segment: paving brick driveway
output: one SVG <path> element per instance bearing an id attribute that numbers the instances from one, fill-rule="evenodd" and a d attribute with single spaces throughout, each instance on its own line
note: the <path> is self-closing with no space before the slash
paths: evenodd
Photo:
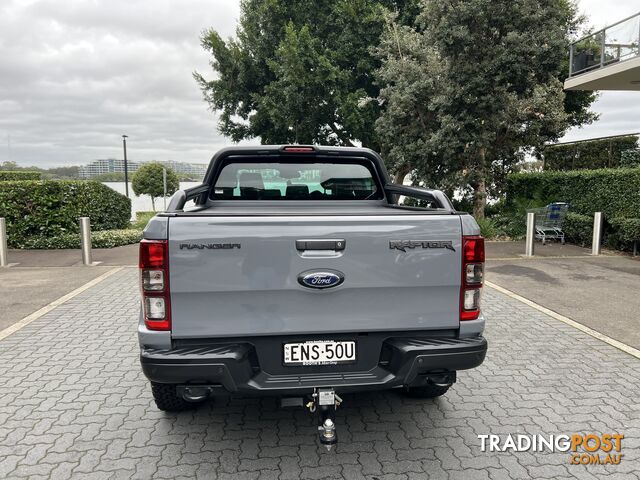
<path id="1" fill-rule="evenodd" d="M 183 478 L 360 478 L 379 479 L 430 478 L 492 479 L 511 478 L 640 478 L 640 360 L 487 288 L 484 309 L 491 320 L 488 327 L 489 355 L 481 368 L 459 374 L 459 381 L 446 396 L 437 400 L 410 400 L 394 392 L 345 396 L 338 418 L 340 445 L 329 454 L 316 446 L 312 416 L 301 410 L 281 410 L 274 399 L 236 399 L 207 405 L 197 411 L 176 415 L 157 412 L 138 364 L 135 330 L 138 309 L 137 270 L 125 269 L 0 342 L 0 478 Z M 567 454 L 481 453 L 477 434 L 554 434 L 577 432 L 623 432 L 623 460 L 619 466 L 571 466 Z"/>

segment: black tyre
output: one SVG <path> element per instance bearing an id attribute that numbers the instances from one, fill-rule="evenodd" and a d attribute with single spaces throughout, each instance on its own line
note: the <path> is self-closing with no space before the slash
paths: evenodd
<path id="1" fill-rule="evenodd" d="M 151 382 L 151 389 L 154 400 L 159 410 L 170 412 L 179 412 L 195 408 L 199 404 L 187 401 L 183 398 L 177 396 L 176 389 L 176 385 Z"/>
<path id="2" fill-rule="evenodd" d="M 415 398 L 435 398 L 443 395 L 449 390 L 449 386 L 439 386 L 430 384 L 430 385 L 411 387 L 405 386 L 403 390 L 404 394 L 410 397 Z"/>

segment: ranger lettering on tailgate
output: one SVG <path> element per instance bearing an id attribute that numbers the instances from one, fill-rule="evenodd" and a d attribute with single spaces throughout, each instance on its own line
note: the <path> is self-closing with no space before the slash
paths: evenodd
<path id="1" fill-rule="evenodd" d="M 233 249 L 235 248 L 240 249 L 242 244 L 236 243 L 205 243 L 207 244 L 201 243 L 181 243 L 179 248 L 181 249 L 190 249 L 188 250 L 195 249 L 214 249 L 212 250 L 221 249 Z"/>

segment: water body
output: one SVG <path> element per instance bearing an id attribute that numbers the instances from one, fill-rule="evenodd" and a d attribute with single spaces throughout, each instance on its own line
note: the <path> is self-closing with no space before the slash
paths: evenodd
<path id="1" fill-rule="evenodd" d="M 129 182 L 129 196 L 132 202 L 132 218 L 136 212 L 143 211 L 153 211 L 151 197 L 147 195 L 137 196 L 134 194 L 131 186 L 131 182 Z M 105 185 L 122 194 L 125 194 L 125 186 L 124 182 L 101 182 Z M 201 184 L 198 182 L 180 182 L 180 189 L 184 189 Z M 163 211 L 163 199 L 161 197 L 155 199 L 155 206 L 157 211 Z M 169 201 L 169 198 L 167 198 L 167 205 Z"/>

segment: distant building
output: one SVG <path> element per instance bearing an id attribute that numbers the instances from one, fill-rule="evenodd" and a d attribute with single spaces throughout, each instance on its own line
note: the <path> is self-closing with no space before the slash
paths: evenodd
<path id="1" fill-rule="evenodd" d="M 79 178 L 91 178 L 97 175 L 108 173 L 124 173 L 124 161 L 121 159 L 100 159 L 79 167 Z M 185 174 L 195 178 L 200 177 L 204 177 L 208 165 L 204 164 L 200 164 L 170 161 L 158 161 L 158 163 L 174 170 L 176 173 Z M 138 162 L 127 160 L 128 172 L 132 173 L 138 170 L 145 162 Z"/>
<path id="2" fill-rule="evenodd" d="M 186 174 L 192 177 L 196 177 L 203 178 L 209 165 L 206 164 L 188 163 L 169 160 L 170 161 L 156 161 L 159 163 L 174 170 L 177 173 L 182 174 Z"/>
<path id="3" fill-rule="evenodd" d="M 90 178 L 100 174 L 111 173 L 124 173 L 124 160 L 120 159 L 100 159 L 79 167 L 79 178 Z M 140 167 L 140 163 L 128 160 L 127 164 L 129 173 L 134 172 Z"/>

